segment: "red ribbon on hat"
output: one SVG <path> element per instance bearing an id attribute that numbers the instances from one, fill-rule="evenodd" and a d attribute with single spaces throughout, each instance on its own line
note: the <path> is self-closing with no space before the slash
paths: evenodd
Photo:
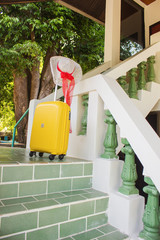
<path id="1" fill-rule="evenodd" d="M 75 86 L 75 81 L 73 76 L 72 75 L 75 69 L 74 69 L 72 73 L 64 72 L 59 68 L 59 61 L 57 64 L 57 70 L 61 73 L 62 83 L 62 87 L 64 96 L 66 100 L 66 102 L 70 107 L 71 105 L 73 93 L 73 90 Z"/>

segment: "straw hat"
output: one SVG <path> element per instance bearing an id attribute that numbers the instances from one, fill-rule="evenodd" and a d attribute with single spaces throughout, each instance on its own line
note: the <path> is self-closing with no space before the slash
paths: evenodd
<path id="1" fill-rule="evenodd" d="M 58 85 L 58 86 L 62 86 L 62 81 L 63 79 L 61 77 L 61 72 L 66 73 L 68 73 L 74 77 L 75 84 L 81 80 L 82 76 L 82 71 L 81 66 L 74 61 L 68 58 L 60 56 L 54 56 L 56 57 L 51 57 L 50 60 L 51 71 L 52 73 L 54 83 Z"/>

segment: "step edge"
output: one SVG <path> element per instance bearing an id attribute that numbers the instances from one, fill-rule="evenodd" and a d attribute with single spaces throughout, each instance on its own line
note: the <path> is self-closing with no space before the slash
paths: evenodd
<path id="1" fill-rule="evenodd" d="M 87 199 L 84 199 L 76 201 L 70 202 L 71 203 L 56 204 L 52 206 L 48 206 L 40 208 L 32 209 L 27 209 L 23 211 L 19 211 L 12 213 L 1 214 L 0 217 L 0 219 L 6 217 L 8 217 L 18 215 L 24 214 L 28 213 L 37 212 L 48 210 L 49 210 L 62 207 L 74 205 L 85 202 L 89 202 L 94 200 L 97 201 L 95 200 L 106 199 L 110 197 L 108 196 L 101 196 L 99 197 L 95 197 Z M 23 207 L 23 204 L 16 204 L 18 205 L 22 205 Z M 14 206 L 12 205 L 6 205 L 9 206 Z M 14 207 L 16 205 L 15 203 Z"/>

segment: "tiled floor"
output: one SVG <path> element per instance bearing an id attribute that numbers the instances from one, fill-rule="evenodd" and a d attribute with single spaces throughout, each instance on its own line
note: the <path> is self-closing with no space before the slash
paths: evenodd
<path id="1" fill-rule="evenodd" d="M 65 238 L 62 240 L 92 240 L 90 239 L 99 240 L 121 240 L 128 239 L 127 235 L 124 234 L 119 232 L 117 229 L 108 224 L 85 232 L 83 233 L 77 234 L 70 237 Z"/>
<path id="2" fill-rule="evenodd" d="M 55 160 L 51 161 L 50 162 L 49 157 L 48 159 L 49 154 L 45 153 L 43 157 L 39 157 L 37 152 L 37 156 L 29 157 L 29 150 L 24 149 L 20 148 L 16 148 L 0 147 L 0 164 L 19 164 L 32 163 L 30 164 L 39 163 L 47 163 L 47 162 L 51 163 L 62 162 L 66 163 L 79 162 L 85 162 L 86 160 L 79 159 L 75 158 L 66 157 L 62 160 L 59 160 L 57 156 L 56 156 Z"/>

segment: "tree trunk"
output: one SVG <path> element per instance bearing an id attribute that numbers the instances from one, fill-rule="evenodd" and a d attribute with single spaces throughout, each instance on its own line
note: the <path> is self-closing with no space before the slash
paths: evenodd
<path id="1" fill-rule="evenodd" d="M 38 98 L 41 99 L 45 97 L 53 92 L 54 85 L 55 85 L 53 81 L 52 75 L 50 67 L 50 59 L 52 56 L 56 56 L 56 53 L 54 49 L 49 48 L 47 51 L 46 56 L 44 62 L 43 68 L 41 76 L 40 86 L 40 90 Z"/>
<path id="2" fill-rule="evenodd" d="M 29 105 L 29 101 L 33 99 L 37 99 L 37 98 L 41 99 L 45 97 L 53 92 L 54 84 L 51 72 L 50 65 L 50 59 L 51 57 L 56 55 L 56 52 L 52 49 L 48 49 L 44 62 L 42 73 L 40 79 L 39 68 L 40 63 L 37 59 L 37 61 L 30 72 L 30 70 L 26 71 L 25 70 L 23 74 L 18 74 L 17 72 L 14 76 L 14 96 L 15 110 L 15 114 L 16 122 L 20 119 L 27 109 Z M 26 141 L 26 137 L 27 127 L 28 116 L 26 116 L 19 124 L 17 127 L 18 137 L 18 142 L 23 143 L 27 142 Z"/>
<path id="3" fill-rule="evenodd" d="M 20 119 L 27 109 L 28 107 L 28 89 L 27 74 L 24 72 L 25 73 L 21 74 L 16 73 L 14 76 L 14 98 L 15 110 L 15 114 L 16 122 Z M 28 118 L 27 116 L 25 117 L 24 117 L 17 127 L 18 137 L 18 142 L 23 143 L 25 143 L 26 139 L 26 126 Z"/>
<path id="4" fill-rule="evenodd" d="M 31 71 L 30 89 L 30 100 L 35 99 L 39 98 L 38 97 L 39 88 L 40 84 L 40 76 L 39 69 L 40 63 L 37 59 L 37 61 L 33 67 Z"/>

